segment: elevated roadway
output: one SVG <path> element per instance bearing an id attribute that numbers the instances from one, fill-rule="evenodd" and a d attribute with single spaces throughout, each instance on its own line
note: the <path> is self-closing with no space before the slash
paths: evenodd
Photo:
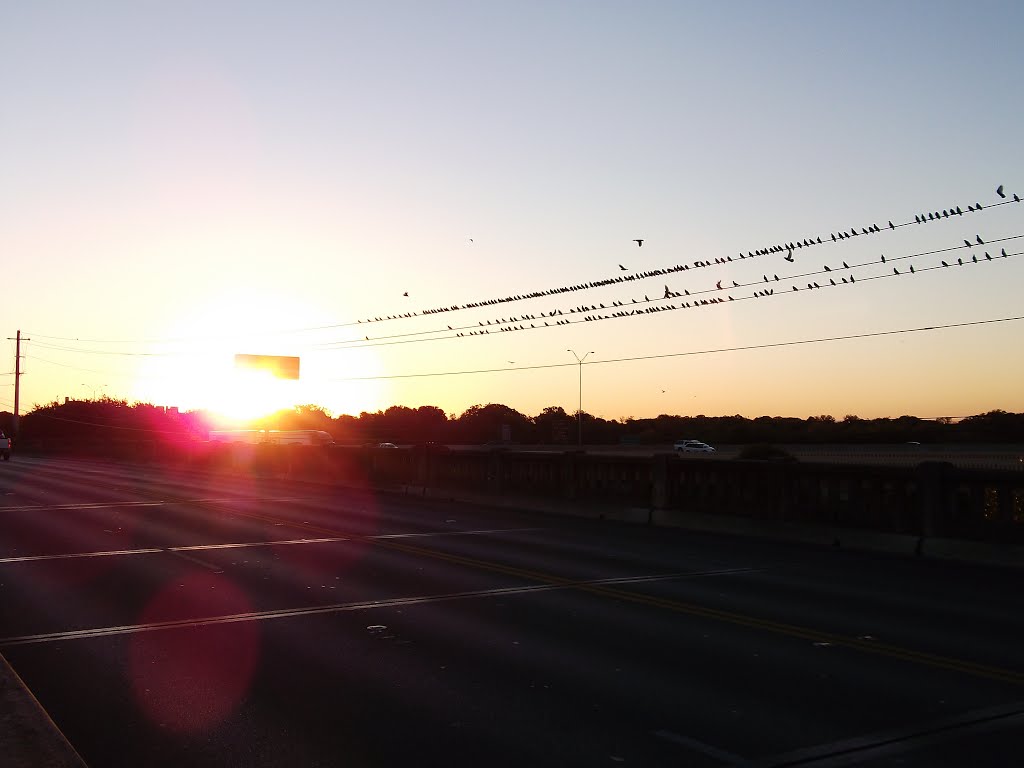
<path id="1" fill-rule="evenodd" d="M 636 766 L 1006 766 L 1017 762 L 1024 729 L 1024 618 L 1020 611 L 1020 571 L 904 558 L 428 501 L 316 485 L 79 461 L 21 458 L 0 468 L 0 651 L 73 749 L 90 766 L 354 765 Z"/>

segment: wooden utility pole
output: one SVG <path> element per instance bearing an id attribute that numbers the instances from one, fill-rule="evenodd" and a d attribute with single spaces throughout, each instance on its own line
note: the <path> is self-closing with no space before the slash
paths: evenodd
<path id="1" fill-rule="evenodd" d="M 18 330 L 14 339 L 8 338 L 8 340 L 16 340 L 15 376 L 14 409 L 12 423 L 12 437 L 17 437 L 19 430 L 19 413 L 20 391 L 20 376 L 22 375 L 20 369 L 20 359 L 21 361 L 20 345 L 22 340 L 21 331 Z M 25 340 L 30 341 L 27 337 Z"/>

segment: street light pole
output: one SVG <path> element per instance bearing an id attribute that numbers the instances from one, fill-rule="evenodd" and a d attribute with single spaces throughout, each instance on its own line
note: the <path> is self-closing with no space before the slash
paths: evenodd
<path id="1" fill-rule="evenodd" d="M 578 445 L 582 448 L 582 364 L 589 355 L 595 353 L 589 350 L 581 359 L 573 349 L 566 349 L 571 352 L 577 360 L 579 368 L 579 405 L 577 413 L 578 429 Z"/>
<path id="2" fill-rule="evenodd" d="M 94 402 L 96 399 L 96 392 L 106 388 L 108 385 L 105 384 L 98 387 L 83 383 L 80 385 L 92 391 L 92 398 Z"/>

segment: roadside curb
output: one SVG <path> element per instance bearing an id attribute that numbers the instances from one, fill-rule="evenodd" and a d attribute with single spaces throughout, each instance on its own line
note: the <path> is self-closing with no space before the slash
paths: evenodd
<path id="1" fill-rule="evenodd" d="M 9 768 L 86 768 L 86 764 L 4 657 L 0 654 L 0 729 L 0 750 L 3 756 L 3 764 Z"/>

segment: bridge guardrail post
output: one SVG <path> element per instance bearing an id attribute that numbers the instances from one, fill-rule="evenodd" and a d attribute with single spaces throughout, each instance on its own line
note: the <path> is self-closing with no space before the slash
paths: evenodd
<path id="1" fill-rule="evenodd" d="M 942 534 L 945 524 L 949 520 L 952 508 L 952 476 L 956 469 L 951 463 L 927 461 L 918 465 L 915 472 L 918 486 L 919 508 L 919 526 L 918 535 L 923 539 Z"/>

